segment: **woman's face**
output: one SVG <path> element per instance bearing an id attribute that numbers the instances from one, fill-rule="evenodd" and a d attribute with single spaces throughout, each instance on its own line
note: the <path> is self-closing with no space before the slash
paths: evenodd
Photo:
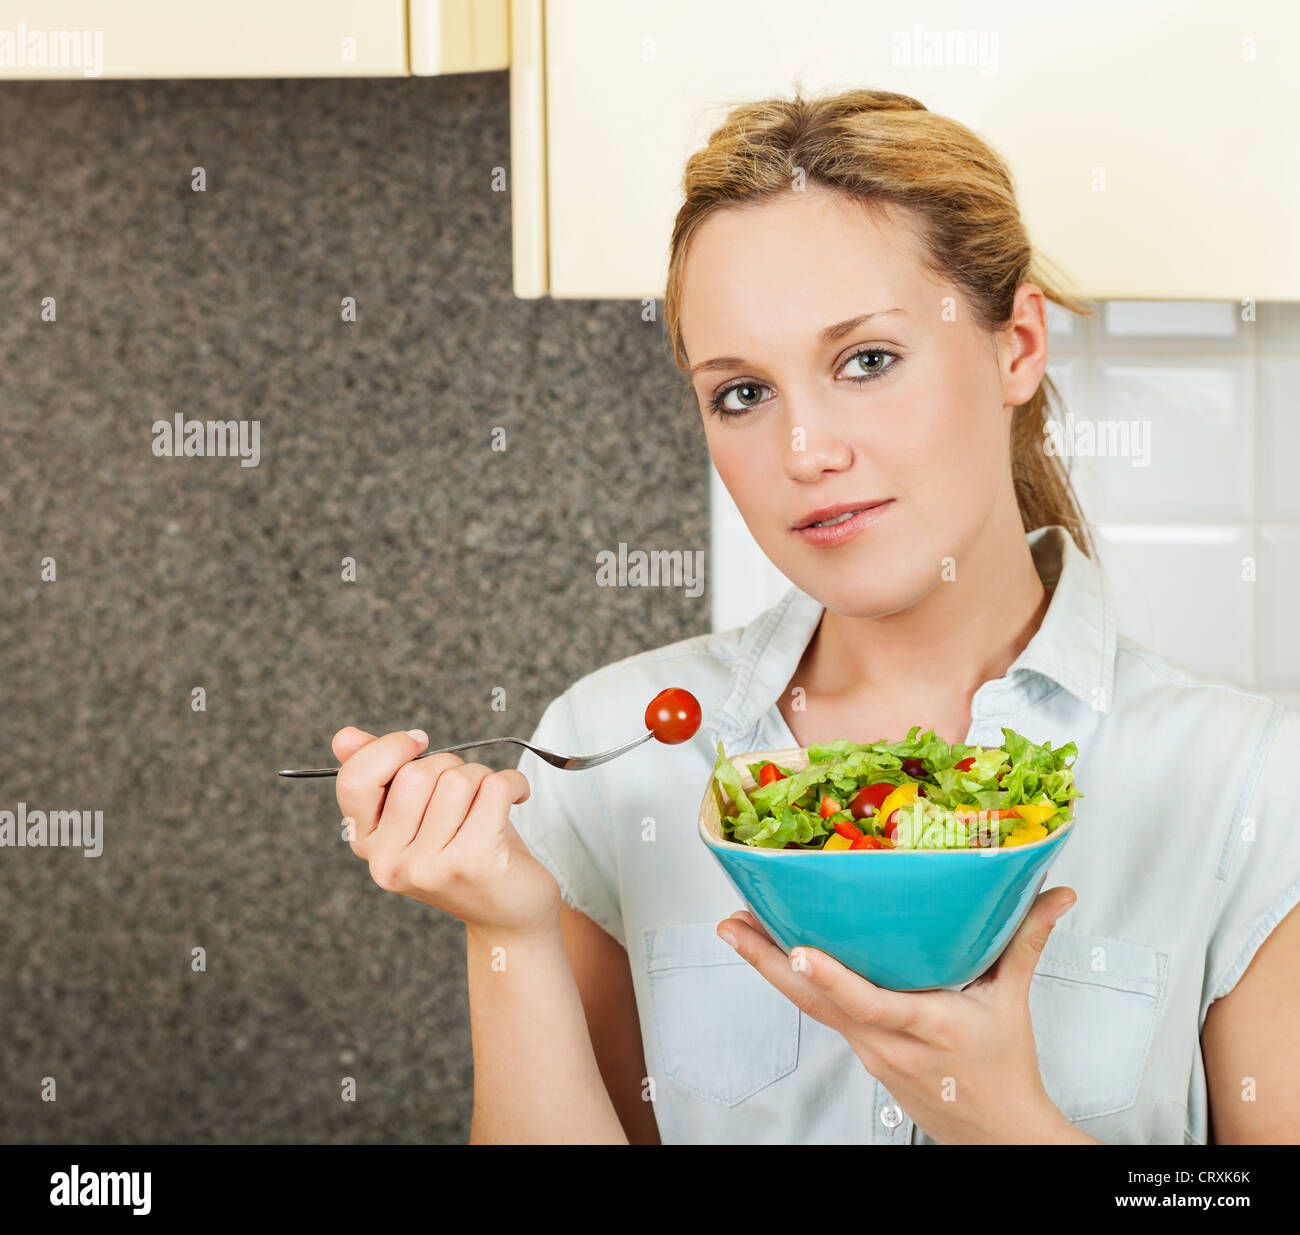
<path id="1" fill-rule="evenodd" d="M 884 220 L 823 185 L 715 213 L 694 234 L 682 278 L 681 329 L 713 462 L 757 543 L 783 574 L 832 611 L 857 618 L 882 616 L 912 605 L 942 579 L 946 558 L 960 563 L 999 502 L 1016 501 L 1010 489 L 1009 428 L 1011 409 L 1034 394 L 1046 362 L 1045 327 L 1035 349 L 1033 324 L 1015 351 L 1010 338 L 998 344 L 973 321 L 956 287 L 934 281 L 917 260 L 917 244 L 903 214 L 893 209 Z M 794 529 L 824 507 L 887 502 L 867 525 L 856 519 L 837 543 L 823 543 Z M 1024 285 L 1038 299 L 1027 314 L 1043 319 L 1041 292 Z"/>

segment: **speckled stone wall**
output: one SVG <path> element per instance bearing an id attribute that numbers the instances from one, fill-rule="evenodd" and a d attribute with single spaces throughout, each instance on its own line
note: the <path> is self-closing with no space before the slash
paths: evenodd
<path id="1" fill-rule="evenodd" d="M 508 76 L 494 73 L 428 80 L 3 83 L 0 94 L 0 809 L 103 810 L 103 851 L 0 848 L 0 1140 L 7 1142 L 465 1142 L 473 1084 L 460 923 L 379 888 L 341 838 L 331 781 L 285 782 L 276 768 L 330 763 L 329 738 L 338 727 L 426 728 L 435 744 L 531 730 L 548 700 L 602 663 L 708 629 L 709 593 L 595 586 L 596 552 L 618 546 L 708 549 L 707 451 L 657 323 L 642 322 L 639 302 L 518 301 L 512 296 L 509 193 L 492 191 L 493 168 L 509 166 Z M 175 417 L 258 420 L 260 459 L 155 456 L 153 423 Z M 515 753 L 478 752 L 481 762 L 512 767 Z M 340 1101 L 342 1076 L 356 1077 L 357 1102 Z M 492 688 L 506 688 L 507 712 L 491 711 Z M 192 972 L 192 949 L 206 949 L 206 972 Z M 195 166 L 206 169 L 206 192 L 191 190 Z M 341 300 L 351 296 L 358 320 L 343 322 Z M 356 582 L 343 581 L 343 558 L 356 559 Z"/>

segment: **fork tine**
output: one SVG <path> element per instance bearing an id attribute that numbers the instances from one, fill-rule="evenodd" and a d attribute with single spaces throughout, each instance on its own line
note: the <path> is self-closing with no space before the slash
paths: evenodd
<path id="1" fill-rule="evenodd" d="M 653 731 L 648 730 L 645 734 L 630 741 L 622 746 L 602 754 L 574 758 L 567 761 L 562 765 L 569 770 L 584 770 L 604 763 L 616 758 L 640 745 L 654 736 Z"/>

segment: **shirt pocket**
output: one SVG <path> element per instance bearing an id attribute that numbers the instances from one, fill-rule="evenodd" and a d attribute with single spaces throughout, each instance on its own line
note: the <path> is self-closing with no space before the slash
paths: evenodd
<path id="1" fill-rule="evenodd" d="M 730 1108 L 791 1072 L 798 1062 L 800 1010 L 716 935 L 717 920 L 703 923 L 659 926 L 643 931 L 652 1019 L 665 1080 L 697 1096 Z"/>
<path id="2" fill-rule="evenodd" d="M 1057 926 L 1050 935 L 1031 982 L 1029 1003 L 1043 1083 L 1052 1100 L 1070 1121 L 1112 1115 L 1134 1104 L 1164 998 L 1169 956 L 1153 948 L 1117 938 L 1066 932 Z"/>

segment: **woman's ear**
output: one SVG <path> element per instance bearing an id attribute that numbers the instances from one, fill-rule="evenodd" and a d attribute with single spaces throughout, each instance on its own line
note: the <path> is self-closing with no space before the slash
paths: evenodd
<path id="1" fill-rule="evenodd" d="M 1040 288 L 1032 283 L 1024 283 L 1016 291 L 1012 319 L 999 337 L 1000 361 L 1003 385 L 1003 403 L 1011 407 L 1019 406 L 1029 401 L 1037 390 L 1046 370 L 1048 355 L 1048 335 L 1046 321 L 1046 300 Z"/>

